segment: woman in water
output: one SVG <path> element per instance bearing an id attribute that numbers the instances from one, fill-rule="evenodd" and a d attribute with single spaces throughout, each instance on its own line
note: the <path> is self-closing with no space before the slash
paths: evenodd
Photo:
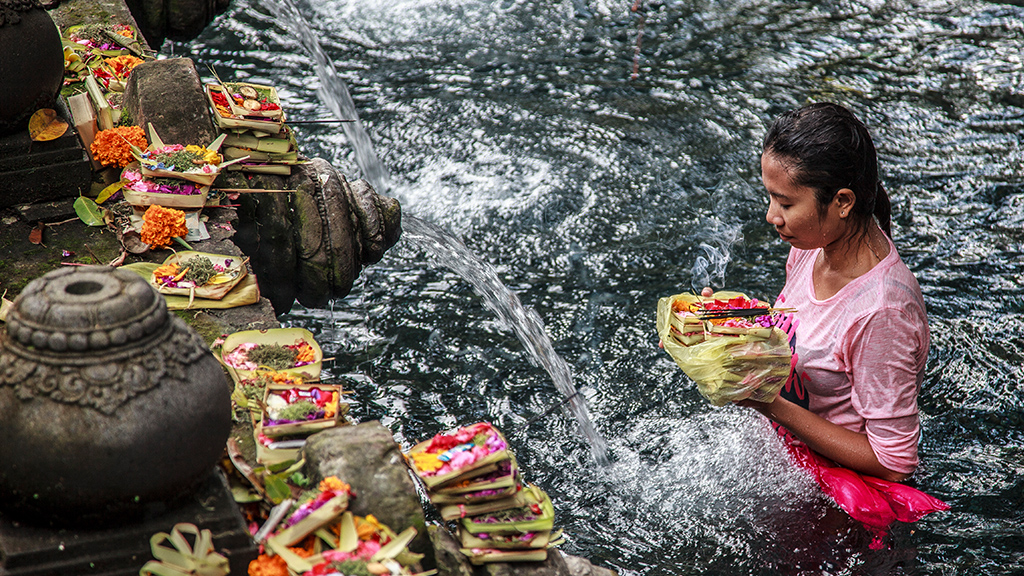
<path id="1" fill-rule="evenodd" d="M 877 155 L 866 127 L 845 107 L 821 102 L 789 112 L 774 121 L 765 138 L 761 160 L 762 178 L 770 200 L 766 219 L 791 247 L 786 267 L 786 281 L 777 305 L 795 309 L 794 369 L 780 397 L 770 404 L 746 400 L 738 403 L 755 409 L 814 451 L 839 465 L 869 476 L 897 482 L 906 479 L 918 466 L 917 446 L 920 432 L 917 398 L 929 349 L 929 333 L 924 302 L 917 280 L 899 256 L 890 237 L 890 201 L 878 178 Z"/>

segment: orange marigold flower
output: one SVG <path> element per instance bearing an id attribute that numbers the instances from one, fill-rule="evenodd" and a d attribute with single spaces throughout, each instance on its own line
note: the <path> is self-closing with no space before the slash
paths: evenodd
<path id="1" fill-rule="evenodd" d="M 332 491 L 341 491 L 348 492 L 350 489 L 350 485 L 342 481 L 335 476 L 331 476 L 323 479 L 320 483 L 318 487 L 321 492 Z"/>
<path id="2" fill-rule="evenodd" d="M 117 78 L 121 79 L 125 79 L 134 67 L 144 62 L 139 58 L 128 54 L 104 59 L 104 61 L 113 71 Z"/>
<path id="3" fill-rule="evenodd" d="M 252 561 L 251 561 L 248 567 L 248 576 L 289 576 L 289 572 L 288 567 L 284 559 L 279 555 L 270 556 L 266 554 L 262 554 Z M 304 558 L 312 557 L 313 551 L 297 547 L 290 547 L 289 550 L 298 556 Z"/>
<path id="4" fill-rule="evenodd" d="M 131 152 L 131 144 L 141 149 L 145 149 L 148 145 L 143 129 L 138 126 L 122 126 L 101 131 L 97 133 L 90 147 L 93 157 L 104 165 L 109 166 L 125 167 L 135 159 Z"/>
<path id="5" fill-rule="evenodd" d="M 141 232 L 141 241 L 154 247 L 159 247 L 169 245 L 172 238 L 187 235 L 188 231 L 185 221 L 186 216 L 183 211 L 170 208 L 166 208 L 156 205 L 151 205 L 142 216 L 144 221 Z"/>
<path id="6" fill-rule="evenodd" d="M 282 557 L 278 555 L 271 556 L 264 554 L 251 561 L 248 567 L 248 576 L 288 576 L 288 568 L 286 563 Z"/>

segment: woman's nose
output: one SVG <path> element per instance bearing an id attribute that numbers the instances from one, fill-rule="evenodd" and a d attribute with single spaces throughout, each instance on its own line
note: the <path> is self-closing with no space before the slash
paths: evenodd
<path id="1" fill-rule="evenodd" d="M 778 210 L 774 202 L 770 202 L 769 206 L 767 210 L 765 218 L 768 223 L 774 226 L 781 226 L 783 222 Z"/>

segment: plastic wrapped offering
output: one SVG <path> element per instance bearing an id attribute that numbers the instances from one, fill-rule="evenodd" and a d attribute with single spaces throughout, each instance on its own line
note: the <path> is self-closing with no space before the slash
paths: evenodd
<path id="1" fill-rule="evenodd" d="M 666 351 L 697 385 L 699 392 L 716 406 L 749 398 L 760 402 L 773 402 L 789 376 L 792 352 L 786 334 L 776 326 L 781 312 L 741 293 L 722 291 L 706 297 L 686 293 L 663 298 L 658 303 L 657 330 Z"/>

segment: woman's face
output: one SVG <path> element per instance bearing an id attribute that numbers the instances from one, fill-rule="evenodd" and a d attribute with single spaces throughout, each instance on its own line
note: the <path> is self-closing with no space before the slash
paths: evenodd
<path id="1" fill-rule="evenodd" d="M 784 163 L 771 153 L 764 153 L 761 159 L 762 179 L 769 197 L 769 206 L 766 215 L 767 222 L 773 225 L 783 240 L 800 249 L 812 249 L 826 246 L 838 240 L 842 235 L 844 228 L 840 213 L 843 209 L 835 198 L 829 205 L 823 214 L 820 210 L 812 188 L 796 184 Z"/>

